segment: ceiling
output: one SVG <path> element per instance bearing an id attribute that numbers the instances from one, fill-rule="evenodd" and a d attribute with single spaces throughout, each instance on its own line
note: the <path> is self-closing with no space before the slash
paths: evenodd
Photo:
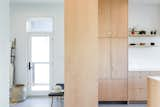
<path id="1" fill-rule="evenodd" d="M 160 0 L 128 0 L 131 2 L 139 3 L 150 4 L 160 4 Z"/>
<path id="2" fill-rule="evenodd" d="M 10 0 L 12 4 L 13 3 L 62 3 L 65 1 L 63 0 Z M 133 2 L 137 3 L 141 3 L 154 4 L 160 4 L 160 0 L 130 0 L 128 1 L 135 3 Z"/>
<path id="3" fill-rule="evenodd" d="M 63 0 L 10 0 L 11 3 L 63 3 L 65 1 Z"/>

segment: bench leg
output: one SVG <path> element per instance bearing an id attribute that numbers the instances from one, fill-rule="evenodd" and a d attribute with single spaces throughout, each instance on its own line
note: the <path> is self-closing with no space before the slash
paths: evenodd
<path id="1" fill-rule="evenodd" d="M 52 95 L 51 102 L 51 107 L 53 107 L 53 97 Z"/>

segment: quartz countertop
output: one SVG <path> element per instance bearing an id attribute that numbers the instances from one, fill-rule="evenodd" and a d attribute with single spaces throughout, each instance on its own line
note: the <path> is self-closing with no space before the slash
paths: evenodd
<path id="1" fill-rule="evenodd" d="M 160 76 L 149 76 L 148 78 L 155 80 L 160 81 Z"/>

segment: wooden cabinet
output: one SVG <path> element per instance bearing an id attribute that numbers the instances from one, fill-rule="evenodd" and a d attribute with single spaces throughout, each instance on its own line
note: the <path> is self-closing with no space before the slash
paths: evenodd
<path id="1" fill-rule="evenodd" d="M 147 98 L 146 89 L 142 88 L 143 89 L 139 88 L 133 88 L 131 89 L 127 89 L 129 90 L 128 97 L 128 101 L 146 101 Z"/>
<path id="2" fill-rule="evenodd" d="M 114 37 L 127 38 L 128 36 L 128 0 L 99 0 L 99 37 L 101 38 L 110 37 Z"/>
<path id="3" fill-rule="evenodd" d="M 112 82 L 111 81 L 112 85 L 111 84 L 112 88 L 112 90 L 111 88 L 112 92 L 112 97 L 113 101 L 127 101 L 127 80 L 111 80 Z"/>
<path id="4" fill-rule="evenodd" d="M 147 100 L 148 102 L 147 103 L 147 107 L 160 107 L 159 98 L 160 100 L 160 77 L 159 77 L 152 76 L 148 78 L 147 81 L 147 85 L 148 83 L 147 87 L 148 91 L 147 92 L 148 96 Z"/>
<path id="5" fill-rule="evenodd" d="M 132 71 L 128 73 L 128 100 L 131 101 L 146 101 L 147 99 L 147 77 L 150 76 L 160 76 L 160 72 L 159 71 L 155 72 L 157 71 L 146 72 L 148 71 L 138 71 L 140 72 L 136 71 Z"/>
<path id="6" fill-rule="evenodd" d="M 128 75 L 128 100 L 131 101 L 145 101 L 147 96 L 146 89 L 147 85 L 146 81 L 147 83 L 147 77 L 149 74 L 149 72 L 139 72 L 131 71 L 133 72 L 129 72 Z"/>
<path id="7" fill-rule="evenodd" d="M 99 77 L 99 101 L 127 101 L 127 91 L 128 61 L 128 11 L 128 1 L 126 0 L 99 0 L 99 12 L 99 37 L 98 35 L 99 39 L 98 38 L 99 44 L 99 73 L 98 71 Z"/>
<path id="8" fill-rule="evenodd" d="M 98 82 L 98 101 L 103 101 L 103 97 L 102 99 L 103 95 L 102 91 L 103 87 L 103 80 L 99 79 Z"/>
<path id="9" fill-rule="evenodd" d="M 100 84 L 99 89 L 99 101 L 126 101 L 127 99 L 127 80 L 114 80 L 102 79 L 104 80 L 99 80 L 99 86 Z"/>
<path id="10" fill-rule="evenodd" d="M 112 34 L 112 37 L 128 38 L 128 0 L 111 0 L 111 21 L 112 19 L 111 23 L 113 24 L 111 24 L 112 32 L 111 30 Z"/>
<path id="11" fill-rule="evenodd" d="M 127 61 L 127 39 L 105 38 L 101 39 L 99 39 L 99 77 L 99 101 L 127 101 L 127 77 L 128 69 L 127 71 L 128 66 Z"/>
<path id="12" fill-rule="evenodd" d="M 102 79 L 127 79 L 128 67 L 128 51 L 127 47 L 128 47 L 127 43 L 127 39 L 107 38 L 102 38 L 104 39 L 99 39 L 99 78 Z"/>
<path id="13" fill-rule="evenodd" d="M 129 88 L 146 88 L 146 81 L 147 77 L 149 74 L 149 72 L 145 72 L 141 71 L 139 72 L 133 71 L 128 73 L 128 77 L 129 85 L 128 83 Z"/>
<path id="14" fill-rule="evenodd" d="M 107 101 L 111 100 L 112 96 L 111 89 L 112 85 L 111 87 L 111 81 L 110 80 L 102 79 L 103 80 L 99 80 L 99 86 L 100 84 L 99 89 L 100 90 L 99 97 L 99 101 Z"/>
<path id="15" fill-rule="evenodd" d="M 101 39 L 99 39 L 99 73 L 98 71 L 99 77 L 99 101 L 127 101 L 127 76 L 128 71 L 127 56 L 127 39 L 105 38 Z"/>
<path id="16" fill-rule="evenodd" d="M 111 50 L 111 39 L 109 38 L 105 38 L 103 39 L 99 39 L 99 74 L 98 72 L 99 76 L 99 79 L 110 79 L 111 77 L 111 56 L 110 58 Z"/>
<path id="17" fill-rule="evenodd" d="M 98 21 L 98 1 L 94 0 L 65 0 L 65 31 L 65 84 L 65 88 L 64 103 L 65 107 L 97 107 L 98 97 L 98 83 L 97 78 L 98 78 L 97 74 L 98 64 L 98 49 L 98 43 L 97 39 L 98 31 L 98 25 L 97 27 Z"/>
<path id="18" fill-rule="evenodd" d="M 112 32 L 111 28 L 112 30 L 111 25 L 111 0 L 99 0 L 99 37 L 103 38 L 107 37 L 111 37 Z"/>
<path id="19" fill-rule="evenodd" d="M 112 61 L 111 59 L 112 72 L 111 70 L 112 74 L 112 79 L 127 79 L 128 67 L 128 39 L 122 39 L 116 38 L 112 38 L 111 45 L 111 57 Z"/>

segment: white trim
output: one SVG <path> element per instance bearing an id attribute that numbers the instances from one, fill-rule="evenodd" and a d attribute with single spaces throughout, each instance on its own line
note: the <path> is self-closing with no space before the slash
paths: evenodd
<path id="1" fill-rule="evenodd" d="M 56 22 L 55 24 L 56 20 L 56 17 L 54 16 L 28 16 L 26 22 L 27 25 L 27 20 L 31 18 L 41 18 L 39 17 L 44 18 L 52 18 L 53 22 L 52 20 L 53 24 L 53 29 L 52 31 L 54 32 L 28 32 L 26 31 L 28 37 L 26 38 L 28 38 L 27 41 L 28 39 L 27 46 L 27 65 L 28 63 L 31 59 L 30 58 L 31 54 L 30 56 L 31 51 L 30 53 L 31 50 L 29 49 L 31 46 L 31 42 L 30 44 L 31 40 L 31 35 L 38 36 L 42 35 L 40 36 L 48 35 L 50 38 L 50 90 L 51 90 L 53 86 L 52 87 L 53 83 L 54 67 L 54 48 L 53 50 L 56 32 Z M 27 91 L 29 92 L 27 92 L 29 96 L 37 96 L 37 95 L 39 96 L 44 95 L 48 95 L 49 90 L 48 92 L 40 92 L 42 91 L 34 92 L 30 92 L 29 89 L 30 89 L 29 82 L 30 78 L 29 77 L 29 71 L 27 67 Z"/>
<path id="2" fill-rule="evenodd" d="M 28 19 L 27 17 L 26 26 L 26 32 L 31 33 L 51 33 L 56 31 L 54 31 L 55 29 L 55 17 L 29 17 Z M 44 32 L 37 30 L 39 31 L 32 31 L 31 26 L 31 22 L 34 20 L 43 20 L 47 19 L 45 20 L 51 19 L 52 20 L 52 24 L 51 27 L 52 25 L 52 30 L 50 31 L 44 31 Z"/>
<path id="3" fill-rule="evenodd" d="M 28 60 L 27 62 L 30 62 L 31 60 L 31 38 L 34 37 L 38 36 L 36 37 L 40 36 L 38 37 L 42 36 L 43 37 L 48 36 L 49 37 L 50 45 L 49 43 L 50 47 L 50 56 L 49 54 L 50 59 L 49 62 L 45 62 L 48 63 L 49 63 L 50 67 L 50 72 L 49 70 L 50 74 L 50 78 L 49 87 L 50 90 L 46 91 L 40 91 L 34 92 L 36 91 L 31 91 L 31 83 L 29 81 L 31 80 L 30 73 L 30 72 L 27 68 L 28 73 L 27 74 L 27 79 L 28 77 L 27 82 L 28 95 L 30 96 L 34 95 L 32 96 L 37 95 L 47 95 L 47 93 L 51 90 L 52 80 L 51 75 L 54 73 L 52 73 L 54 69 L 52 67 L 54 66 L 53 63 L 54 65 L 53 60 L 53 45 L 54 39 L 52 33 L 27 33 L 28 35 L 28 46 L 27 51 L 28 49 L 28 56 L 27 54 Z"/>

